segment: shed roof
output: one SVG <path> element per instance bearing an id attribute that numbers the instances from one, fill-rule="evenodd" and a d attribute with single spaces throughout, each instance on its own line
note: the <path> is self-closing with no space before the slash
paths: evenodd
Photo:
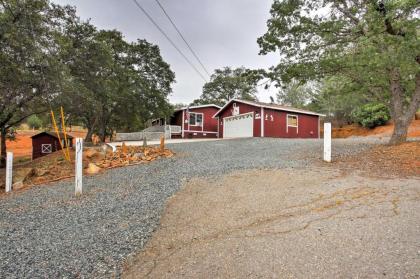
<path id="1" fill-rule="evenodd" d="M 221 107 L 217 105 L 213 104 L 208 104 L 204 105 L 200 105 L 194 106 L 185 107 L 175 110 L 176 112 L 179 111 L 185 110 L 188 109 L 194 109 L 203 108 L 210 107 L 214 107 L 218 109 L 222 108 Z"/>
<path id="2" fill-rule="evenodd" d="M 58 139 L 57 134 L 54 132 L 44 131 L 42 132 L 41 132 L 32 136 L 31 138 L 35 138 L 42 135 L 48 135 L 50 136 Z M 60 132 L 59 131 L 59 135 L 61 139 L 64 139 L 64 133 Z M 68 139 L 72 139 L 74 138 L 70 135 L 68 134 L 66 135 Z"/>
<path id="3" fill-rule="evenodd" d="M 217 117 L 222 111 L 224 111 L 227 106 L 233 102 L 237 102 L 247 104 L 252 106 L 261 107 L 277 110 L 292 112 L 300 113 L 305 114 L 321 116 L 325 116 L 326 115 L 306 110 L 295 108 L 288 106 L 270 103 L 259 102 L 257 101 L 252 101 L 237 99 L 232 99 L 228 102 L 221 108 L 219 110 L 213 117 Z"/>

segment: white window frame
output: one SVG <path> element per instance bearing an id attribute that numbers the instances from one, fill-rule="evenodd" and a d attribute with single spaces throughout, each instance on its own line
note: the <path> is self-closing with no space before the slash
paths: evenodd
<path id="1" fill-rule="evenodd" d="M 288 128 L 291 127 L 296 128 L 296 132 L 298 133 L 299 119 L 298 115 L 294 114 L 287 114 L 286 117 L 286 129 L 288 134 Z M 289 120 L 288 122 L 289 116 L 297 118 L 296 119 L 296 125 L 289 125 Z"/>
<path id="2" fill-rule="evenodd" d="M 202 127 L 204 126 L 204 113 L 192 112 L 190 112 L 189 115 L 189 119 L 188 124 L 189 126 Z M 191 124 L 191 118 L 193 114 L 194 116 L 195 117 L 196 117 L 195 115 L 201 115 L 201 121 L 200 125 L 197 125 L 197 123 L 196 118 L 195 118 L 195 122 L 196 124 Z"/>
<path id="3" fill-rule="evenodd" d="M 41 144 L 41 153 L 44 154 L 48 154 L 52 153 L 52 144 Z"/>

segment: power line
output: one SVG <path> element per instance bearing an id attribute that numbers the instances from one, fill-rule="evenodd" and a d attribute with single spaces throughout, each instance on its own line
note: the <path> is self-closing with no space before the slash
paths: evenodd
<path id="1" fill-rule="evenodd" d="M 182 39 L 185 43 L 191 52 L 197 60 L 206 73 L 210 76 L 210 74 L 209 72 L 203 64 L 202 62 L 196 53 L 192 48 L 191 45 L 190 45 L 182 34 L 177 26 L 166 11 L 165 9 L 159 1 L 160 0 L 155 0 L 155 1 L 159 6 L 177 32 Z"/>
<path id="2" fill-rule="evenodd" d="M 176 45 L 164 31 L 154 20 L 147 12 L 138 2 L 137 0 L 132 0 L 135 4 L 148 18 L 155 26 L 165 37 L 171 44 L 181 55 L 187 62 L 204 81 L 207 82 L 207 80 L 202 74 L 194 65 L 188 58 Z"/>

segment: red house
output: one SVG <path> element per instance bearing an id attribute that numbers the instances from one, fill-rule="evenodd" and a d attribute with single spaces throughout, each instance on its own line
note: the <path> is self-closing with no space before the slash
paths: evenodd
<path id="1" fill-rule="evenodd" d="M 218 138 L 218 120 L 212 116 L 217 113 L 220 108 L 219 106 L 212 104 L 208 105 L 191 106 L 189 107 L 180 109 L 175 111 L 174 115 L 171 117 L 170 122 L 171 127 L 176 127 L 180 129 L 176 134 L 172 129 L 172 138 L 176 137 L 187 138 Z"/>
<path id="2" fill-rule="evenodd" d="M 320 138 L 320 117 L 325 115 L 313 112 L 281 105 L 241 100 L 237 99 L 232 99 L 219 110 L 215 113 L 214 118 L 218 119 L 218 134 L 220 138 L 258 137 L 298 138 Z"/>

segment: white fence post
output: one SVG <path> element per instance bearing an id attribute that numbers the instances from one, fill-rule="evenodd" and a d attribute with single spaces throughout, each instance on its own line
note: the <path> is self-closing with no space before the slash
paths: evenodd
<path id="1" fill-rule="evenodd" d="M 83 163 L 82 165 L 83 159 L 83 139 L 81 138 L 76 138 L 76 144 L 75 165 L 75 192 L 76 196 L 82 194 L 82 185 L 83 167 Z"/>
<path id="2" fill-rule="evenodd" d="M 6 167 L 6 181 L 5 190 L 6 192 L 10 192 L 12 189 L 13 174 L 12 176 L 13 169 L 13 153 L 11 152 L 7 152 Z"/>
<path id="3" fill-rule="evenodd" d="M 331 162 L 331 123 L 324 123 L 324 161 L 329 162 Z"/>

